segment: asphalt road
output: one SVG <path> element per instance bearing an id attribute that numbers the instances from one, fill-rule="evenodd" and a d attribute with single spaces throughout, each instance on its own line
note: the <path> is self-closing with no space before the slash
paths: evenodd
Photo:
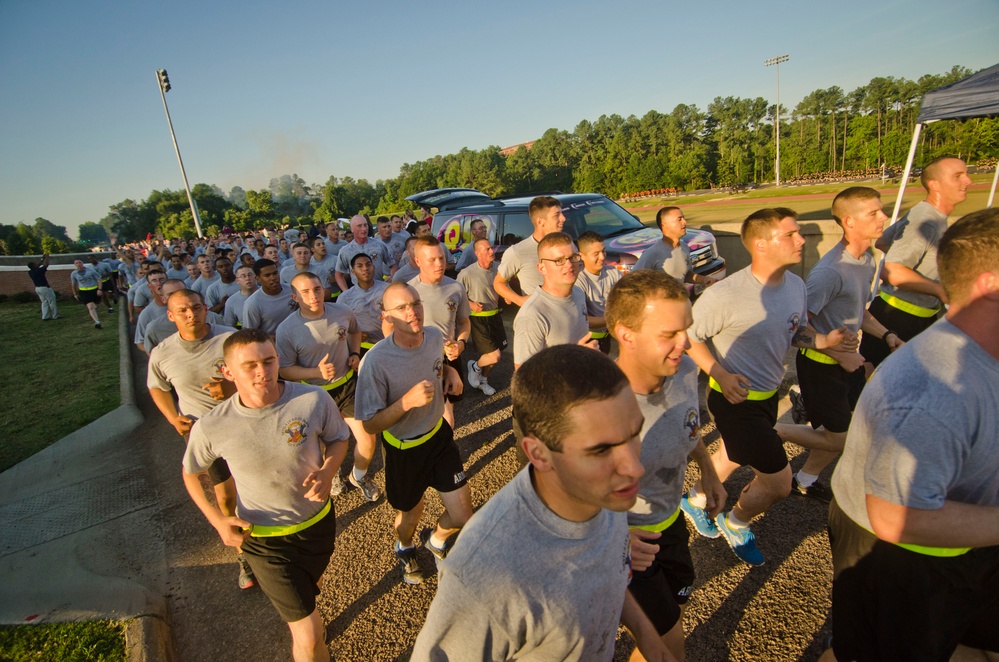
<path id="1" fill-rule="evenodd" d="M 753 524 L 767 564 L 753 569 L 736 559 L 722 539 L 706 540 L 692 532 L 692 552 L 698 579 L 684 618 L 688 661 L 758 660 L 763 661 L 815 660 L 829 628 L 831 565 L 825 526 L 826 507 L 813 500 L 791 495 Z M 183 441 L 157 412 L 144 392 L 145 361 L 137 357 L 137 384 L 147 422 L 140 432 L 144 442 L 156 447 L 154 472 L 161 508 L 151 525 L 167 541 L 168 598 L 175 649 L 178 660 L 288 660 L 291 636 L 259 589 L 238 590 L 234 550 L 226 549 L 187 496 L 180 477 Z M 405 586 L 392 552 L 394 513 L 385 501 L 367 505 L 350 485 L 335 501 L 337 516 L 337 547 L 319 601 L 333 658 L 347 661 L 407 659 L 437 587 L 431 556 L 421 549 L 421 561 L 428 578 L 421 586 Z M 512 369 L 509 350 L 489 380 L 498 390 L 491 398 L 471 389 L 456 407 L 456 438 L 464 459 L 476 509 L 516 474 L 508 383 Z M 743 468 L 728 482 L 731 506 L 751 472 Z M 438 498 L 430 494 L 423 525 L 429 525 L 443 511 Z M 628 634 L 619 634 L 616 659 L 626 660 L 633 646 Z M 712 424 L 702 428 L 710 450 L 719 442 Z M 795 470 L 801 465 L 800 448 L 786 445 Z M 376 480 L 384 485 L 382 462 L 375 458 Z M 696 479 L 696 465 L 690 464 L 688 483 Z M 352 465 L 349 454 L 342 473 Z M 790 405 L 782 399 L 782 415 Z M 702 420 L 709 420 L 702 404 Z"/>

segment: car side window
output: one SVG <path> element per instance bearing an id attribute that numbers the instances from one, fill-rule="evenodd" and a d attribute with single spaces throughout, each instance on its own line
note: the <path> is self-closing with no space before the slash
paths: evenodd
<path id="1" fill-rule="evenodd" d="M 500 244 L 504 246 L 512 246 L 533 233 L 534 229 L 529 216 L 526 212 L 521 213 L 508 213 L 504 215 L 504 219 Z"/>

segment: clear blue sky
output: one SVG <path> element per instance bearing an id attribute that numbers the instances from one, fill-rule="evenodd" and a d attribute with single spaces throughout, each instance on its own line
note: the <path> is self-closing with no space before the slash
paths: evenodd
<path id="1" fill-rule="evenodd" d="M 651 109 L 668 112 L 679 102 L 705 107 L 715 96 L 775 97 L 775 70 L 763 67 L 763 59 L 789 52 L 792 60 L 781 67 L 781 101 L 791 109 L 811 90 L 838 85 L 848 92 L 878 75 L 917 78 L 924 73 L 943 73 L 956 64 L 976 70 L 999 62 L 999 1 L 849 0 L 827 3 L 778 0 L 771 3 L 555 0 L 484 2 L 193 2 L 5 1 L 0 2 L 0 224 L 30 223 L 39 215 L 75 233 L 80 222 L 100 220 L 114 202 L 147 197 L 152 190 L 182 187 L 156 83 L 155 69 L 167 68 L 173 87 L 167 98 L 190 182 L 265 189 L 271 178 L 296 172 L 308 183 L 322 183 L 331 175 L 377 180 L 397 176 L 400 166 L 465 147 L 505 146 L 537 138 L 549 127 L 572 130 L 578 122 L 605 114 L 642 115 Z"/>

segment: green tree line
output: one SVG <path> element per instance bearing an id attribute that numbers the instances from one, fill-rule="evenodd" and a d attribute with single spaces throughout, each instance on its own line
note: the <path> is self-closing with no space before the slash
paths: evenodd
<path id="1" fill-rule="evenodd" d="M 703 110 L 694 105 L 680 104 L 667 113 L 651 110 L 641 117 L 612 115 L 582 121 L 571 131 L 549 128 L 529 149 L 522 147 L 505 157 L 497 146 L 459 152 L 402 165 L 398 177 L 374 182 L 331 176 L 323 183 L 309 185 L 296 174 L 273 178 L 268 188 L 254 191 L 235 187 L 227 193 L 215 186 L 200 183 L 192 189 L 206 234 L 214 235 L 225 226 L 237 232 L 281 224 L 302 225 L 363 213 L 376 214 L 399 212 L 412 207 L 404 198 L 426 189 L 469 186 L 494 196 L 549 190 L 601 192 L 612 197 L 650 189 L 669 188 L 688 190 L 774 180 L 776 106 L 763 98 L 717 97 Z M 820 173 L 853 173 L 903 165 L 923 94 L 972 74 L 970 70 L 957 65 L 944 74 L 926 74 L 915 81 L 881 76 L 848 93 L 837 86 L 810 92 L 792 109 L 780 108 L 781 178 L 785 181 Z M 112 206 L 98 225 L 124 239 L 139 239 L 159 231 L 166 236 L 194 236 L 193 218 L 184 191 L 154 191 L 144 201 L 125 200 Z M 933 123 L 923 131 L 917 153 L 917 165 L 942 154 L 954 154 L 971 162 L 999 154 L 999 118 Z"/>

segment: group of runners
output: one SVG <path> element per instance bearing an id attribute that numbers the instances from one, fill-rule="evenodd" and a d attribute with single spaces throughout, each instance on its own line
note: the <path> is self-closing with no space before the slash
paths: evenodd
<path id="1" fill-rule="evenodd" d="M 723 537 L 739 559 L 753 566 L 766 562 L 749 522 L 792 492 L 829 504 L 834 569 L 832 659 L 945 659 L 958 643 L 999 652 L 999 433 L 999 211 L 971 213 L 947 230 L 947 219 L 971 183 L 959 159 L 939 159 L 922 171 L 928 198 L 882 236 L 886 219 L 877 190 L 851 186 L 831 203 L 843 239 L 802 280 L 789 270 L 801 262 L 803 244 L 794 210 L 762 208 L 743 221 L 741 233 L 751 265 L 717 283 L 692 273 L 683 241 L 683 211 L 667 206 L 656 215 L 663 239 L 635 271 L 624 275 L 606 265 L 602 238 L 590 232 L 574 239 L 560 231 L 565 220 L 558 199 L 540 195 L 528 208 L 535 231 L 497 262 L 484 225 L 473 227 L 467 250 L 455 262 L 426 224 L 416 237 L 388 218 L 378 218 L 374 238 L 364 216 L 352 218 L 350 243 L 330 224 L 324 237 L 281 245 L 256 245 L 249 266 L 223 246 L 197 258 L 193 283 L 180 278 L 184 260 L 136 260 L 147 293 L 136 292 L 130 310 L 145 333 L 135 341 L 149 352 L 148 390 L 164 417 L 187 440 L 182 474 L 191 497 L 226 545 L 237 549 L 240 588 L 259 585 L 291 630 L 295 660 L 329 659 L 316 597 L 332 557 L 342 466 L 354 437 L 353 461 L 344 478 L 372 503 L 384 496 L 370 469 L 380 438 L 384 457 L 384 494 L 394 511 L 395 552 L 402 582 L 418 585 L 425 577 L 416 548 L 424 546 L 438 563 L 439 586 L 413 650 L 413 659 L 612 659 L 618 623 L 635 635 L 635 659 L 684 660 L 683 610 L 696 582 L 687 522 L 702 537 Z M 523 469 L 475 513 L 454 430 L 454 411 L 468 386 L 495 397 L 489 377 L 508 344 L 500 313 L 502 300 L 521 306 L 514 321 L 513 429 Z M 794 346 L 800 387 L 795 425 L 776 421 L 786 358 Z M 711 454 L 701 439 L 698 372 L 708 375 L 707 405 L 723 441 Z M 725 482 L 741 466 L 751 466 L 753 478 L 728 510 Z M 869 305 L 877 266 L 869 248 L 879 239 L 887 255 L 878 305 Z M 445 511 L 421 530 L 426 490 L 437 490 Z M 784 447 L 788 440 L 810 450 L 803 467 L 792 473 Z M 818 475 L 842 453 L 830 487 Z M 692 306 L 684 282 L 708 286 Z M 214 485 L 213 500 L 202 489 L 202 474 Z"/>

